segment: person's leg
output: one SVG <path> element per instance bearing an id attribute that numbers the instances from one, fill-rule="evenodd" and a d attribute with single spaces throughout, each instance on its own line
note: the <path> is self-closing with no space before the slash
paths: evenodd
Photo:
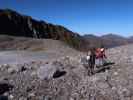
<path id="1" fill-rule="evenodd" d="M 94 55 L 93 57 L 92 68 L 92 74 L 94 74 L 94 69 L 96 60 Z"/>
<path id="2" fill-rule="evenodd" d="M 99 60 L 100 66 L 103 66 L 103 58 L 99 58 L 100 62 Z"/>
<path id="3" fill-rule="evenodd" d="M 89 65 L 88 75 L 90 76 L 91 75 L 92 67 L 92 56 L 90 56 Z"/>
<path id="4" fill-rule="evenodd" d="M 107 59 L 105 58 L 103 58 L 104 65 L 107 64 Z"/>
<path id="5" fill-rule="evenodd" d="M 88 60 L 87 63 L 87 72 L 89 76 L 90 70 L 90 60 Z"/>
<path id="6" fill-rule="evenodd" d="M 98 66 L 98 59 L 95 60 L 95 65 Z"/>
<path id="7" fill-rule="evenodd" d="M 94 65 L 91 61 L 88 72 L 89 77 L 91 75 L 93 75 L 94 67 L 93 68 Z"/>
<path id="8" fill-rule="evenodd" d="M 98 58 L 97 57 L 96 62 L 95 64 L 97 68 L 99 68 L 101 64 L 100 62 L 100 58 Z"/>
<path id="9" fill-rule="evenodd" d="M 90 75 L 93 75 L 93 62 L 91 62 L 90 67 Z"/>
<path id="10" fill-rule="evenodd" d="M 106 65 L 107 63 L 106 57 L 105 59 L 103 56 L 102 61 L 102 65 Z"/>
<path id="11" fill-rule="evenodd" d="M 90 77 L 92 69 L 91 68 L 92 65 L 90 63 L 88 70 L 88 74 Z"/>
<path id="12" fill-rule="evenodd" d="M 94 73 L 94 62 L 92 65 L 91 71 L 91 75 L 95 74 Z"/>

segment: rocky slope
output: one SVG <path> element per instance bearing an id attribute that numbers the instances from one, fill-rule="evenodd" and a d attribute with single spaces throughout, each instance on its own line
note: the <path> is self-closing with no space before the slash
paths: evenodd
<path id="1" fill-rule="evenodd" d="M 133 62 L 133 50 L 132 52 L 133 45 L 126 45 L 128 46 L 123 46 L 107 50 L 108 59 L 115 62 L 115 64 L 113 65 L 109 65 L 110 69 L 107 70 L 102 72 L 96 73 L 96 74 L 92 76 L 88 76 L 86 68 L 81 64 L 80 58 L 84 55 L 80 53 L 77 53 L 77 55 L 69 56 L 65 55 L 61 57 L 57 57 L 53 60 L 45 61 L 45 59 L 42 61 L 33 61 L 28 63 L 22 64 L 5 64 L 0 66 L 0 89 L 2 85 L 3 86 L 7 87 L 1 92 L 0 91 L 1 95 L 3 95 L 8 96 L 9 100 L 132 100 L 133 98 L 133 78 L 132 74 L 133 70 L 132 66 Z"/>
<path id="2" fill-rule="evenodd" d="M 47 60 L 51 59 L 50 60 L 61 57 L 62 56 L 69 55 L 67 56 L 77 55 L 79 52 L 75 50 L 69 46 L 67 45 L 63 42 L 57 40 L 47 39 L 37 39 L 21 37 L 16 37 L 8 36 L 2 35 L 4 36 L 0 36 L 0 64 L 21 63 L 28 62 L 36 60 L 43 60 L 43 59 Z"/>
<path id="3" fill-rule="evenodd" d="M 0 35 L 0 49 L 1 51 L 8 50 L 23 50 L 38 51 L 57 51 L 57 53 L 59 49 L 59 52 L 63 52 L 65 48 L 66 49 L 70 49 L 70 51 L 73 50 L 70 46 L 63 42 L 58 40 L 48 39 L 36 39 L 32 38 L 18 37 L 4 35 Z"/>

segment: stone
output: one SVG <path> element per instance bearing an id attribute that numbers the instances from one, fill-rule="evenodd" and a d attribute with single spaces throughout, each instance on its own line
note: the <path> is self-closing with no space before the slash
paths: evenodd
<path id="1" fill-rule="evenodd" d="M 27 100 L 27 98 L 25 97 L 20 97 L 19 100 Z"/>
<path id="2" fill-rule="evenodd" d="M 70 97 L 70 100 L 74 100 L 74 98 Z"/>
<path id="3" fill-rule="evenodd" d="M 107 83 L 105 82 L 98 82 L 98 87 L 102 89 L 105 89 L 109 87 Z"/>
<path id="4" fill-rule="evenodd" d="M 42 79 L 41 80 L 45 79 L 49 79 L 53 77 L 53 73 L 54 74 L 56 70 L 55 66 L 51 65 L 52 64 L 48 64 L 44 66 L 42 66 L 37 70 L 37 74 L 38 78 Z"/>
<path id="5" fill-rule="evenodd" d="M 117 76 L 118 74 L 118 72 L 114 72 L 114 75 Z"/>
<path id="6" fill-rule="evenodd" d="M 14 96 L 10 94 L 9 97 L 11 99 L 15 98 L 14 97 Z"/>
<path id="7" fill-rule="evenodd" d="M 112 90 L 116 90 L 117 88 L 116 87 L 112 87 Z"/>
<path id="8" fill-rule="evenodd" d="M 53 75 L 53 78 L 58 78 L 65 75 L 67 72 L 65 71 L 56 70 Z"/>
<path id="9" fill-rule="evenodd" d="M 13 89 L 13 85 L 11 85 L 7 83 L 0 83 L 0 95 L 4 94 L 6 92 L 11 91 L 9 90 Z"/>
<path id="10" fill-rule="evenodd" d="M 123 88 L 125 89 L 122 89 L 123 96 L 125 97 L 129 97 L 131 95 L 130 90 L 126 89 L 128 88 Z"/>
<path id="11" fill-rule="evenodd" d="M 32 91 L 32 88 L 31 87 L 27 87 L 26 92 L 28 92 Z"/>
<path id="12" fill-rule="evenodd" d="M 43 96 L 43 100 L 53 100 L 48 96 Z"/>
<path id="13" fill-rule="evenodd" d="M 28 69 L 24 66 L 22 66 L 20 70 L 20 72 L 26 71 Z"/>
<path id="14" fill-rule="evenodd" d="M 35 97 L 35 93 L 30 93 L 29 92 L 28 97 Z"/>
<path id="15" fill-rule="evenodd" d="M 38 74 L 34 71 L 32 72 L 31 73 L 32 78 L 34 76 Z"/>
<path id="16" fill-rule="evenodd" d="M 8 71 L 7 69 L 8 73 L 12 74 L 20 71 L 19 70 L 19 69 L 17 65 L 12 65 L 9 69 L 8 67 Z"/>

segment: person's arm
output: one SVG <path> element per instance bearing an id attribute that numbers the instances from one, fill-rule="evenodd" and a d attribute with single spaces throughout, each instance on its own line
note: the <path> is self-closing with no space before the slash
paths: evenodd
<path id="1" fill-rule="evenodd" d="M 88 62 L 90 59 L 90 55 L 87 55 L 86 58 Z"/>
<path id="2" fill-rule="evenodd" d="M 106 55 L 104 51 L 103 55 L 106 59 L 107 57 Z"/>

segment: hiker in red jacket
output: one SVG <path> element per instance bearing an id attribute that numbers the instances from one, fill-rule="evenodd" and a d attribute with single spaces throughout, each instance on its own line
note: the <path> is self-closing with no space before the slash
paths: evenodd
<path id="1" fill-rule="evenodd" d="M 101 47 L 103 48 L 97 48 L 96 51 L 96 66 L 100 66 L 104 65 L 105 61 L 106 57 L 107 58 L 105 54 L 105 48 Z"/>

